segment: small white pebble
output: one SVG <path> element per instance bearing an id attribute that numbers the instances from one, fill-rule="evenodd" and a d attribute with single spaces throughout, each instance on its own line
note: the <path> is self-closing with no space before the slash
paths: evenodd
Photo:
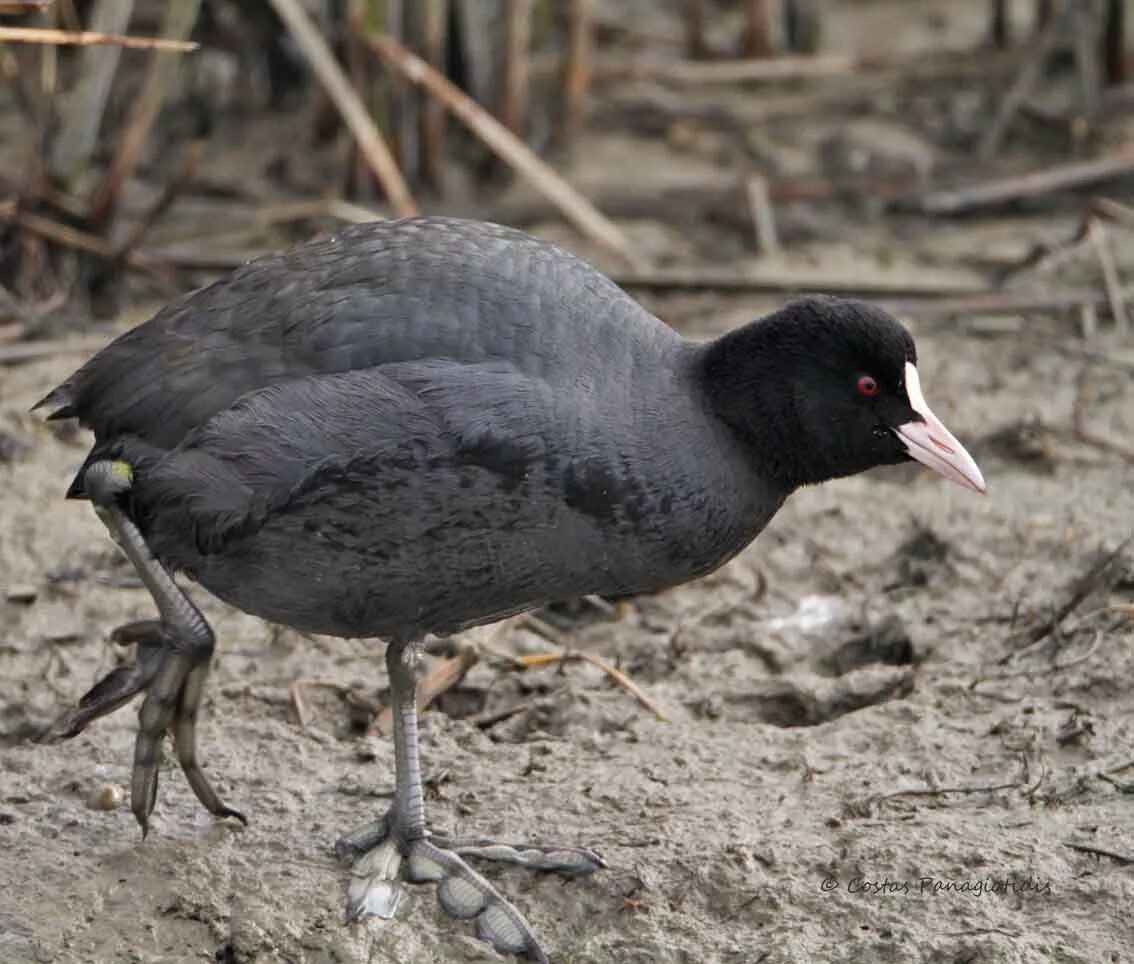
<path id="1" fill-rule="evenodd" d="M 6 598 L 9 602 L 26 605 L 34 603 L 38 595 L 38 590 L 35 586 L 27 585 L 15 585 L 8 588 L 6 592 Z"/>
<path id="2" fill-rule="evenodd" d="M 99 811 L 112 811 L 121 806 L 125 795 L 118 786 L 111 784 L 102 784 L 91 791 L 86 800 L 86 805 L 88 809 Z"/>

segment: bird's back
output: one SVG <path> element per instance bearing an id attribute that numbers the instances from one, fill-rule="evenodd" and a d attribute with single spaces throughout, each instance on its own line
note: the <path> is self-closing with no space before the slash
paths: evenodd
<path id="1" fill-rule="evenodd" d="M 592 268 L 558 248 L 498 226 L 441 218 L 367 224 L 247 265 L 217 284 L 187 296 L 111 344 L 45 400 L 95 430 L 93 458 L 122 457 L 135 468 L 129 510 L 157 557 L 239 608 L 279 623 L 339 635 L 384 635 L 449 630 L 557 599 L 662 588 L 709 570 L 749 542 L 784 497 L 764 484 L 725 427 L 714 418 L 694 376 L 696 350 Z"/>
<path id="2" fill-rule="evenodd" d="M 247 393 L 293 379 L 431 359 L 473 363 L 504 360 L 521 372 L 584 390 L 633 377 L 635 367 L 652 365 L 680 339 L 592 267 L 558 247 L 501 226 L 441 217 L 367 223 L 247 264 L 219 282 L 178 299 L 148 321 L 115 340 L 43 400 L 56 417 L 76 417 L 96 435 L 95 456 L 107 451 L 125 435 L 166 451 Z"/>

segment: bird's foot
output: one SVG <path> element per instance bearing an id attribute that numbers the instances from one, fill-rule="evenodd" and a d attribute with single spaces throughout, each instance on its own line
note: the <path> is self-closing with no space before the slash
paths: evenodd
<path id="1" fill-rule="evenodd" d="M 224 804 L 206 778 L 196 756 L 196 720 L 208 666 L 207 658 L 202 662 L 191 645 L 186 645 L 159 620 L 144 620 L 123 625 L 112 633 L 112 640 L 122 645 L 137 644 L 135 662 L 116 667 L 82 696 L 77 705 L 61 714 L 41 738 L 45 742 L 71 738 L 82 732 L 91 722 L 118 709 L 140 693 L 146 693 L 140 710 L 131 783 L 131 808 L 145 835 L 155 803 L 163 740 L 167 729 L 171 732 L 178 761 L 194 793 L 207 810 L 219 817 L 234 817 L 246 824 L 245 816 Z"/>
<path id="2" fill-rule="evenodd" d="M 395 809 L 382 818 L 355 831 L 336 842 L 336 852 L 343 857 L 356 857 L 348 890 L 347 917 L 353 921 L 369 916 L 393 918 L 400 899 L 399 877 L 413 883 L 438 883 L 438 902 L 449 915 L 460 920 L 475 919 L 478 936 L 493 946 L 494 950 L 544 962 L 548 959 L 523 915 L 484 878 L 465 863 L 465 856 L 561 873 L 567 877 L 583 876 L 607 865 L 598 854 L 582 848 L 554 845 L 526 844 L 504 844 L 480 838 L 452 838 L 428 834 L 409 840 L 399 825 Z"/>

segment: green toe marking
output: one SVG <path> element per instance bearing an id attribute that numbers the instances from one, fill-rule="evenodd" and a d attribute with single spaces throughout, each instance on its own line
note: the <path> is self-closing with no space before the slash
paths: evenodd
<path id="1" fill-rule="evenodd" d="M 111 471 L 114 477 L 129 484 L 133 482 L 133 471 L 131 465 L 127 462 L 123 460 L 116 460 L 111 463 Z"/>

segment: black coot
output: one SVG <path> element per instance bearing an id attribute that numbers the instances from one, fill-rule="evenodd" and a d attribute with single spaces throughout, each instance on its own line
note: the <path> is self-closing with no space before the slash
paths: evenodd
<path id="1" fill-rule="evenodd" d="M 357 853 L 349 903 L 352 915 L 394 913 L 401 860 L 408 879 L 437 881 L 441 903 L 455 917 L 476 917 L 479 934 L 500 950 L 546 959 L 523 917 L 461 858 L 472 855 L 577 875 L 601 866 L 600 857 L 582 848 L 448 840 L 426 833 L 418 761 L 412 666 L 416 641 L 573 596 L 653 591 L 710 572 L 754 539 L 795 487 L 913 458 L 973 490 L 985 487 L 973 460 L 928 408 L 920 389 L 913 340 L 897 321 L 869 304 L 813 296 L 703 346 L 687 342 L 587 265 L 559 248 L 496 225 L 436 218 L 371 223 L 251 263 L 210 287 L 181 298 L 104 349 L 44 400 L 57 417 L 75 416 L 95 433 L 95 445 L 69 494 L 89 498 L 152 591 L 161 619 L 121 626 L 116 637 L 138 644 L 136 663 L 115 669 L 54 725 L 53 736 L 68 736 L 144 691 L 131 790 L 133 811 L 144 829 L 154 805 L 162 739 L 169 728 L 179 761 L 199 800 L 214 814 L 235 816 L 207 783 L 195 757 L 195 722 L 214 642 L 209 625 L 168 573 L 180 570 L 226 602 L 277 623 L 322 634 L 384 637 L 395 709 L 396 797 L 389 813 L 341 841 L 344 851 Z"/>

